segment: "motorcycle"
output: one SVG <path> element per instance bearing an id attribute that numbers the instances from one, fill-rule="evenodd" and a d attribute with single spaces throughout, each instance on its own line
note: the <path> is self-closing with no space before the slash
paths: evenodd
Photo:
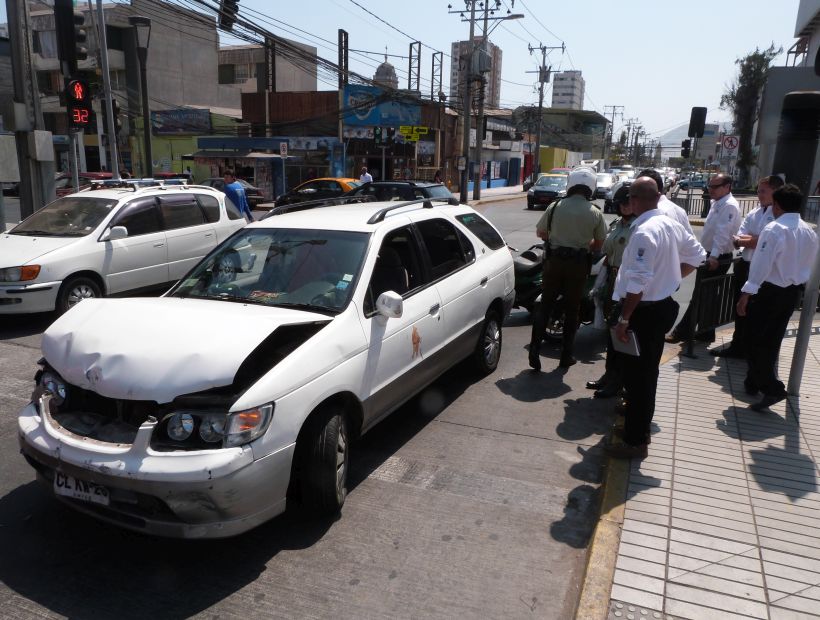
<path id="1" fill-rule="evenodd" d="M 515 281 L 515 308 L 525 308 L 531 315 L 540 306 L 542 289 L 543 265 L 545 254 L 543 244 L 536 244 L 525 250 L 513 258 Z M 599 272 L 603 268 L 604 260 L 604 255 L 596 252 L 593 256 L 593 263 L 586 284 L 579 312 L 580 324 L 589 325 L 595 320 L 595 306 L 591 293 Z M 561 295 L 553 306 L 552 316 L 546 321 L 544 338 L 548 340 L 555 341 L 560 341 L 563 335 L 563 307 Z M 509 248 L 517 252 L 515 248 Z"/>

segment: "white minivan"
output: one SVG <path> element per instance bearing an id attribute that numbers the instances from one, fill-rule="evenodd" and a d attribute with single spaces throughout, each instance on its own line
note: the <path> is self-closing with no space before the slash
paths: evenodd
<path id="1" fill-rule="evenodd" d="M 63 197 L 47 205 L 7 232 L 0 235 L 0 314 L 16 314 L 54 311 L 64 312 L 83 299 L 166 288 L 181 277 L 220 242 L 245 225 L 245 219 L 221 192 L 202 186 L 157 186 L 140 188 L 125 184 L 121 187 L 85 190 Z M 229 271 L 236 266 L 226 263 L 223 267 Z"/>

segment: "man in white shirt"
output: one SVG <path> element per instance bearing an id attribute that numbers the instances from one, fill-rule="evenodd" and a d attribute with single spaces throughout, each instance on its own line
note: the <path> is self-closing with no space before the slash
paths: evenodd
<path id="1" fill-rule="evenodd" d="M 759 412 L 784 399 L 786 395 L 785 386 L 777 377 L 777 365 L 781 343 L 804 284 L 808 280 L 818 252 L 818 239 L 815 231 L 800 218 L 800 210 L 804 196 L 795 185 L 788 184 L 774 192 L 772 210 L 776 219 L 765 227 L 760 234 L 755 252 L 751 262 L 749 275 L 737 304 L 738 315 L 747 317 L 746 342 L 748 369 L 744 384 L 747 394 L 763 393 L 762 399 L 750 407 Z"/>
<path id="2" fill-rule="evenodd" d="M 363 183 L 367 182 L 371 182 L 374 180 L 373 179 L 372 175 L 368 172 L 368 168 L 366 167 L 362 167 L 361 171 L 360 180 Z"/>
<path id="3" fill-rule="evenodd" d="M 734 237 L 741 223 L 739 203 L 731 194 L 732 178 L 724 174 L 717 174 L 710 179 L 707 186 L 712 203 L 701 235 L 701 243 L 708 253 L 707 263 L 696 273 L 695 293 L 699 290 L 699 280 L 727 273 L 732 262 L 734 247 Z M 687 339 L 694 334 L 696 317 L 692 316 L 692 302 L 672 333 L 665 340 L 671 343 L 677 343 Z M 714 341 L 714 328 L 697 333 L 698 339 L 708 342 Z"/>
<path id="4" fill-rule="evenodd" d="M 694 234 L 686 211 L 668 198 L 664 192 L 664 184 L 663 179 L 658 171 L 650 168 L 642 171 L 638 176 L 646 176 L 652 178 L 656 183 L 660 194 L 657 207 L 660 212 L 681 224 L 689 234 Z"/>
<path id="5" fill-rule="evenodd" d="M 734 242 L 735 248 L 742 249 L 741 260 L 735 262 L 733 269 L 734 277 L 733 281 L 734 289 L 733 303 L 737 305 L 741 292 L 741 288 L 745 283 L 749 273 L 749 268 L 759 236 L 764 227 L 775 219 L 772 210 L 772 195 L 774 191 L 784 185 L 784 181 L 778 176 L 762 177 L 758 184 L 757 193 L 760 205 L 754 209 L 744 218 Z M 713 349 L 708 352 L 713 356 L 746 358 L 744 333 L 746 318 L 741 316 L 736 316 L 734 330 L 731 342 L 727 347 Z"/>
<path id="6" fill-rule="evenodd" d="M 629 341 L 628 329 L 633 332 L 639 346 L 639 356 L 623 355 L 624 382 L 627 392 L 627 404 L 623 442 L 610 444 L 606 449 L 611 456 L 621 458 L 646 457 L 651 423 L 654 413 L 659 365 L 664 345 L 664 335 L 673 324 L 678 312 L 678 305 L 671 296 L 679 286 L 682 279 L 702 263 L 706 256 L 705 249 L 680 224 L 662 214 L 657 208 L 659 194 L 655 181 L 648 177 L 640 177 L 629 188 L 630 205 L 637 216 L 632 225 L 633 231 L 625 250 L 613 293 L 613 299 L 622 302 L 622 310 L 615 331 L 615 337 L 624 343 Z"/>

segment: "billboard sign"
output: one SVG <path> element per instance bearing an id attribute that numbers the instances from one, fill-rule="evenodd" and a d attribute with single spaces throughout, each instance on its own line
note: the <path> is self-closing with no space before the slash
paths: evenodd
<path id="1" fill-rule="evenodd" d="M 421 125 L 421 112 L 419 104 L 408 101 L 393 100 L 384 90 L 377 87 L 347 84 L 344 89 L 343 102 L 343 120 L 345 125 L 366 126 L 381 126 L 396 127 L 404 125 Z"/>

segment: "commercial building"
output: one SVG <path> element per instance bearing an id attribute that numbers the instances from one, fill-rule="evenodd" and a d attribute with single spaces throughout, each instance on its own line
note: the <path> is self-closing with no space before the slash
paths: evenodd
<path id="1" fill-rule="evenodd" d="M 264 90 L 265 50 L 262 45 L 234 45 L 219 47 L 218 64 L 219 84 L 237 86 L 243 92 L 255 92 Z M 318 48 L 289 40 L 287 52 L 280 47 L 273 46 L 274 68 L 273 75 L 275 79 L 272 90 L 277 92 L 300 91 L 317 91 L 317 71 L 316 60 L 309 61 L 310 56 L 316 58 Z M 298 55 L 292 53 L 290 46 L 297 48 L 303 52 Z"/>
<path id="2" fill-rule="evenodd" d="M 559 72 L 553 74 L 552 99 L 552 108 L 557 108 L 579 110 L 583 110 L 585 89 L 585 80 L 583 79 L 581 71 L 574 70 Z"/>
<path id="3" fill-rule="evenodd" d="M 483 75 L 484 87 L 485 106 L 489 108 L 500 108 L 501 73 L 502 67 L 502 50 L 490 41 L 481 42 L 482 37 L 477 36 L 471 41 L 461 41 L 452 43 L 451 50 L 450 91 L 449 97 L 451 102 L 460 102 L 464 91 L 464 81 L 467 75 L 473 76 Z M 473 63 L 467 63 L 463 60 L 472 56 Z M 477 54 L 471 54 L 475 49 Z"/>

